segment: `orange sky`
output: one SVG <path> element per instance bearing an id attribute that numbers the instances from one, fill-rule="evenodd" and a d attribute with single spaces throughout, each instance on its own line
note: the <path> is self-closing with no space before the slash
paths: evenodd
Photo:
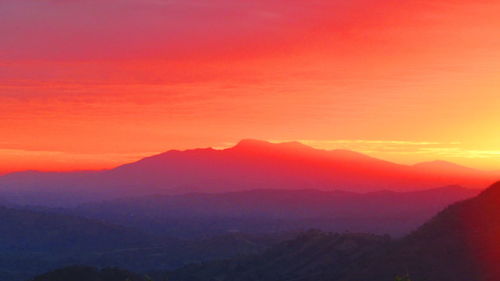
<path id="1" fill-rule="evenodd" d="M 403 163 L 441 159 L 479 168 L 500 170 L 500 2 L 479 0 L 254 0 L 74 0 L 2 0 L 0 8 L 0 172 L 30 169 L 55 170 L 106 168 L 164 150 L 211 146 L 225 147 L 242 138 L 256 138 L 274 141 L 301 140 L 316 147 L 353 149 L 378 157 Z"/>

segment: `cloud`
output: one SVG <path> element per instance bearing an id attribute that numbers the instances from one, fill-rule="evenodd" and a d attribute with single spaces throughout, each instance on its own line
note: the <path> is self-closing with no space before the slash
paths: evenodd
<path id="1" fill-rule="evenodd" d="M 2 44 L 0 46 L 0 58 L 4 60 L 45 60 L 68 61 L 161 58 L 170 60 L 215 57 L 222 57 L 230 55 L 259 55 L 271 46 L 278 45 L 281 50 L 292 41 L 303 40 L 305 33 L 320 24 L 340 19 L 343 11 L 349 6 L 357 5 L 367 0 L 356 0 L 347 5 L 344 1 L 329 1 L 325 0 L 307 1 L 263 0 L 249 1 L 215 0 L 208 1 L 200 0 L 169 1 L 151 0 L 147 1 L 129 0 L 76 1 L 2 0 L 0 6 Z"/>
<path id="2" fill-rule="evenodd" d="M 462 143 L 457 141 L 449 142 L 418 141 L 396 140 L 302 140 L 299 142 L 315 147 L 327 149 L 347 149 L 369 154 L 380 155 L 388 155 L 395 154 L 415 156 L 422 155 L 440 158 L 460 158 L 475 159 L 479 158 L 490 159 L 494 159 L 500 157 L 500 150 L 482 150 L 465 148 Z"/>
<path id="3" fill-rule="evenodd" d="M 441 156 L 445 157 L 468 158 L 472 159 L 483 158 L 498 158 L 500 155 L 500 150 L 485 150 L 469 149 L 465 149 L 457 147 L 452 147 L 450 148 L 427 148 L 421 149 L 421 153 L 430 153 Z"/>
<path id="4" fill-rule="evenodd" d="M 157 153 L 155 152 L 131 153 L 77 153 L 60 151 L 40 150 L 16 149 L 0 149 L 0 155 L 3 161 L 0 165 L 0 175 L 5 173 L 24 170 L 28 169 L 46 171 L 91 170 L 112 168 L 122 164 L 136 161 L 145 157 Z M 30 163 L 27 168 L 26 163 Z"/>
<path id="5" fill-rule="evenodd" d="M 412 141 L 390 140 L 328 140 L 324 141 L 308 140 L 301 140 L 305 143 L 311 143 L 332 144 L 374 144 L 397 145 L 411 145 L 422 146 L 431 145 L 454 144 L 460 144 L 460 142 L 440 143 L 442 142 L 419 141 Z"/>
<path id="6" fill-rule="evenodd" d="M 112 159 L 117 162 L 122 162 L 126 159 L 138 159 L 147 156 L 159 153 L 160 152 L 152 152 L 130 153 L 77 153 L 62 151 L 39 150 L 19 149 L 0 149 L 0 154 L 4 157 L 57 157 L 60 159 L 68 159 L 68 161 L 81 160 L 107 160 Z"/>

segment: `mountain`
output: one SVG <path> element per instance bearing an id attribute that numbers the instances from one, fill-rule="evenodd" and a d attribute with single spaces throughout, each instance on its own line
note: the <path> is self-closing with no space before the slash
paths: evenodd
<path id="1" fill-rule="evenodd" d="M 228 234 L 196 240 L 176 239 L 161 234 L 153 235 L 132 228 L 81 217 L 29 210 L 0 207 L 0 280 L 6 280 L 13 281 L 24 280 L 34 275 L 63 266 L 82 264 L 102 267 L 117 266 L 140 272 L 173 269 L 191 263 L 258 253 L 273 244 L 291 238 L 293 233 L 278 233 L 263 235 L 253 235 L 240 233 Z"/>
<path id="2" fill-rule="evenodd" d="M 77 263 L 98 266 L 116 266 L 142 272 L 154 270 L 178 268 L 187 264 L 201 262 L 257 253 L 276 243 L 292 238 L 297 233 L 288 233 L 258 234 L 233 233 L 197 239 L 179 239 L 172 243 L 166 243 L 163 245 L 155 245 L 153 244 L 148 247 L 117 248 L 112 251 L 90 252 L 78 256 Z"/>
<path id="3" fill-rule="evenodd" d="M 151 274 L 155 280 L 190 281 L 212 280 L 225 281 L 237 280 L 242 281 L 258 280 L 263 281 L 328 281 L 394 281 L 396 276 L 408 276 L 413 280 L 439 281 L 444 280 L 467 281 L 500 281 L 500 270 L 497 265 L 500 258 L 500 222 L 497 217 L 500 212 L 500 182 L 495 184 L 477 196 L 451 205 L 442 211 L 414 232 L 400 239 L 393 240 L 388 236 L 379 236 L 371 234 L 343 233 L 329 233 L 313 230 L 304 233 L 293 239 L 277 243 L 263 252 L 226 259 L 196 263 L 166 272 L 156 272 Z"/>
<path id="4" fill-rule="evenodd" d="M 262 281 L 284 281 L 288 280 L 301 281 L 308 281 L 313 280 L 317 281 L 340 280 L 354 269 L 368 264 L 392 242 L 388 236 L 379 236 L 367 234 L 340 234 L 326 233 L 312 230 L 305 233 L 292 240 L 280 243 L 262 253 L 257 255 L 188 266 L 166 274 L 168 280 L 177 281 L 219 280 L 224 281 L 234 280 L 243 281 L 257 280 Z"/>
<path id="5" fill-rule="evenodd" d="M 315 280 L 348 281 L 392 281 L 397 276 L 408 276 L 413 280 L 439 281 L 443 280 L 466 281 L 500 281 L 500 270 L 498 266 L 500 259 L 500 221 L 497 217 L 500 213 L 500 181 L 474 198 L 452 204 L 411 234 L 398 240 L 391 240 L 386 237 L 356 234 L 331 234 L 314 231 L 290 241 L 279 244 L 258 255 L 193 265 L 167 273 L 169 280 L 176 281 L 218 280 L 223 281 L 235 280 L 242 281 L 258 280 L 303 281 Z"/>
<path id="6" fill-rule="evenodd" d="M 163 241 L 156 237 L 129 228 L 116 225 L 74 216 L 62 215 L 0 207 L 0 280 L 24 280 L 34 274 L 78 261 L 77 256 L 87 253 L 113 251 L 117 249 L 138 248 L 150 247 L 154 245 L 162 245 Z"/>
<path id="7" fill-rule="evenodd" d="M 445 172 L 460 173 L 488 173 L 487 171 L 483 171 L 468 167 L 456 164 L 451 162 L 439 160 L 435 160 L 437 161 L 424 162 L 418 163 L 413 165 L 413 167 L 431 172 L 440 172 L 447 173 Z"/>
<path id="8" fill-rule="evenodd" d="M 105 199 L 156 194 L 179 194 L 197 192 L 226 192 L 259 189 L 298 189 L 341 190 L 361 192 L 384 190 L 405 191 L 426 189 L 453 184 L 469 187 L 479 188 L 493 182 L 498 174 L 479 171 L 466 173 L 430 172 L 420 166 L 401 165 L 377 159 L 355 152 L 343 150 L 318 150 L 296 142 L 274 144 L 269 142 L 254 140 L 244 140 L 229 149 L 217 150 L 209 148 L 180 151 L 174 150 L 153 156 L 109 170 L 89 172 L 37 172 L 33 171 L 13 173 L 0 177 L 0 195 L 11 204 L 24 204 L 52 206 L 65 206 Z"/>
<path id="9" fill-rule="evenodd" d="M 83 250 L 90 251 L 102 251 L 119 248 L 142 247 L 140 246 L 150 245 L 155 242 L 159 243 L 159 240 L 152 236 L 133 229 L 117 225 L 79 217 L 62 215 L 0 207 L 0 249 L 3 253 L 10 252 L 38 252 L 49 251 L 53 253 L 72 253 L 79 252 Z"/>
<path id="10" fill-rule="evenodd" d="M 361 274 L 364 278 L 355 275 L 351 280 L 383 280 L 388 278 L 396 272 L 407 272 L 416 280 L 496 281 L 500 279 L 500 269 L 497 264 L 500 259 L 500 221 L 498 217 L 500 213 L 500 181 L 474 198 L 451 205 L 416 231 L 404 239 L 386 255 L 375 262 Z"/>
<path id="11" fill-rule="evenodd" d="M 122 199 L 82 205 L 72 210 L 74 214 L 121 224 L 151 232 L 183 237 L 195 237 L 233 232 L 257 233 L 291 231 L 303 229 L 316 228 L 328 231 L 339 231 L 368 232 L 381 234 L 388 233 L 395 235 L 405 234 L 413 230 L 448 205 L 455 202 L 475 196 L 480 191 L 454 186 L 413 192 L 400 192 L 386 191 L 363 193 L 336 191 L 304 190 L 257 190 L 222 193 L 199 193 L 179 195 L 159 195 L 136 198 Z"/>

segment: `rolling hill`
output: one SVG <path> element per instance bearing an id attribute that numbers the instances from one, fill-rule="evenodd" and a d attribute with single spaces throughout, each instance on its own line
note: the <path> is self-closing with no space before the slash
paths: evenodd
<path id="1" fill-rule="evenodd" d="M 191 263 L 258 253 L 273 244 L 292 237 L 292 234 L 280 233 L 265 235 L 229 234 L 195 240 L 172 238 L 160 234 L 154 235 L 132 228 L 76 216 L 29 210 L 0 207 L 0 280 L 23 281 L 30 277 L 59 267 L 80 264 L 102 267 L 113 267 L 118 266 L 140 272 L 155 270 L 173 269 Z"/>
<path id="2" fill-rule="evenodd" d="M 475 197 L 450 205 L 414 232 L 400 239 L 392 239 L 388 236 L 381 236 L 370 234 L 347 233 L 341 234 L 310 230 L 293 239 L 277 243 L 263 252 L 226 259 L 194 263 L 175 270 L 164 272 L 153 272 L 151 276 L 156 280 L 187 281 L 215 280 L 222 281 L 238 280 L 243 281 L 257 280 L 266 281 L 307 281 L 311 280 L 320 281 L 394 281 L 396 276 L 408 276 L 413 280 L 439 281 L 444 280 L 471 281 L 500 281 L 500 272 L 497 263 L 500 258 L 500 224 L 498 218 L 500 211 L 500 181 Z"/>
<path id="3" fill-rule="evenodd" d="M 156 243 L 160 243 L 160 239 L 155 237 L 133 229 L 117 225 L 75 216 L 60 215 L 56 214 L 0 207 L 0 248 L 2 252 L 45 251 L 56 253 L 62 252 L 67 253 L 79 252 L 83 250 L 90 251 L 101 251 L 118 248 L 139 247 Z"/>
<path id="4" fill-rule="evenodd" d="M 166 274 L 168 280 L 179 281 L 217 280 L 226 281 L 232 280 L 245 281 L 253 280 L 266 281 L 285 281 L 289 280 L 300 281 L 311 281 L 342 280 L 343 276 L 348 276 L 355 268 L 369 264 L 380 252 L 384 252 L 391 242 L 389 237 L 366 234 L 342 234 L 326 233 L 312 230 L 305 233 L 292 240 L 278 244 L 261 254 L 229 260 L 224 260 L 188 266 Z"/>
<path id="5" fill-rule="evenodd" d="M 237 280 L 241 281 L 256 280 L 305 281 L 309 280 L 354 281 L 392 281 L 397 276 L 409 276 L 413 280 L 439 281 L 444 280 L 469 281 L 500 281 L 500 270 L 497 264 L 500 259 L 500 224 L 498 218 L 500 211 L 500 182 L 495 184 L 475 198 L 452 204 L 411 234 L 401 239 L 391 240 L 378 236 L 354 234 L 332 234 L 317 232 L 311 232 L 291 241 L 281 243 L 261 254 L 242 258 L 193 265 L 165 274 L 173 281 L 217 280 L 222 281 Z"/>
<path id="6" fill-rule="evenodd" d="M 115 268 L 109 268 L 99 269 L 91 267 L 85 266 L 71 266 L 65 268 L 56 270 L 36 277 L 29 281 L 69 281 L 67 280 L 76 281 L 149 281 L 150 279 L 145 276 L 133 273 L 128 271 Z"/>
<path id="7" fill-rule="evenodd" d="M 500 213 L 500 181 L 474 198 L 451 205 L 410 235 L 406 237 L 395 247 L 382 258 L 378 260 L 360 274 L 365 277 L 361 279 L 355 276 L 350 280 L 371 280 L 367 276 L 380 280 L 387 279 L 396 272 L 407 272 L 416 280 L 496 281 L 500 279 L 500 269 L 497 264 L 500 259 L 500 221 L 498 217 Z"/>
<path id="8" fill-rule="evenodd" d="M 130 228 L 74 216 L 70 216 L 0 207 L 0 276 L 6 280 L 24 280 L 36 273 L 40 273 L 64 265 L 71 264 L 78 261 L 78 256 L 88 253 L 115 251 L 116 249 L 141 248 L 173 243 L 172 239 L 162 239 Z"/>

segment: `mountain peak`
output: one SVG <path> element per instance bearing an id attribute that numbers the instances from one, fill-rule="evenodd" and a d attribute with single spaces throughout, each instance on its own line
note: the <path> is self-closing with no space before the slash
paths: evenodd
<path id="1" fill-rule="evenodd" d="M 313 148 L 296 141 L 276 143 L 261 140 L 253 139 L 243 139 L 235 145 L 232 149 L 243 149 L 248 150 L 248 149 L 252 150 L 259 149 L 285 149 L 302 150 L 306 149 L 309 150 L 313 149 Z"/>
<path id="2" fill-rule="evenodd" d="M 239 141 L 233 148 L 239 148 L 254 147 L 258 147 L 271 145 L 271 143 L 263 140 L 253 139 L 243 139 Z"/>

